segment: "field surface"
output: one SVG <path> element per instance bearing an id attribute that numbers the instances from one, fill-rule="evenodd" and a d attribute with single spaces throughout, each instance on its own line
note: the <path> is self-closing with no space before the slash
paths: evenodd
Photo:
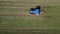
<path id="1" fill-rule="evenodd" d="M 23 0 L 17 0 L 19 1 L 15 0 L 11 1 L 13 0 L 0 0 L 0 33 L 3 34 L 60 34 L 60 3 L 59 2 L 60 0 L 54 0 L 56 1 L 50 0 L 51 1 L 45 0 L 47 1 L 41 0 L 37 0 L 39 1 L 35 0 L 32 1 L 28 0 L 30 1 L 26 0 L 27 1 Z M 50 5 L 50 7 L 48 7 L 47 18 L 42 19 L 40 15 L 39 16 L 35 16 L 34 14 L 34 16 L 30 16 L 28 11 L 30 11 L 28 10 L 32 7 L 36 7 L 37 5 L 41 5 L 43 1 L 48 5 Z"/>

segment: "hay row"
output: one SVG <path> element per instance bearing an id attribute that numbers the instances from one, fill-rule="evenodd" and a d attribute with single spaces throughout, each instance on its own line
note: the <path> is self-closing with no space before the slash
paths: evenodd
<path id="1" fill-rule="evenodd" d="M 0 28 L 0 30 L 33 30 L 37 31 L 35 30 L 39 31 L 43 31 L 47 30 L 45 31 L 51 30 L 49 31 L 54 30 L 52 31 L 56 30 L 54 31 L 60 31 L 59 27 L 58 29 L 54 29 L 42 28 L 43 29 L 39 28 Z"/>
<path id="2" fill-rule="evenodd" d="M 0 14 L 0 16 L 29 16 L 29 14 Z"/>

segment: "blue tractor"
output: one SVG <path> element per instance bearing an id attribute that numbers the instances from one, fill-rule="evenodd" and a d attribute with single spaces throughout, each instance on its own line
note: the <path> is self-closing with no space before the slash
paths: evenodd
<path id="1" fill-rule="evenodd" d="M 30 14 L 33 15 L 34 14 L 38 16 L 40 14 L 41 10 L 40 11 L 41 7 L 42 6 L 37 6 L 35 9 L 33 8 L 30 9 Z"/>

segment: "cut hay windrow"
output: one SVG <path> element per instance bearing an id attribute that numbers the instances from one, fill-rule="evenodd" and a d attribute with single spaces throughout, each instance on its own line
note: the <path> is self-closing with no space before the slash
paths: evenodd
<path id="1" fill-rule="evenodd" d="M 0 14 L 0 16 L 29 16 L 29 14 Z"/>

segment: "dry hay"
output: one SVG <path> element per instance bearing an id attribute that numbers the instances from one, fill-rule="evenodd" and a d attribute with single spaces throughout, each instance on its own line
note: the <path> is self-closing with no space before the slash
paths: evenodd
<path id="1" fill-rule="evenodd" d="M 0 14 L 0 16 L 29 16 L 29 14 Z"/>

